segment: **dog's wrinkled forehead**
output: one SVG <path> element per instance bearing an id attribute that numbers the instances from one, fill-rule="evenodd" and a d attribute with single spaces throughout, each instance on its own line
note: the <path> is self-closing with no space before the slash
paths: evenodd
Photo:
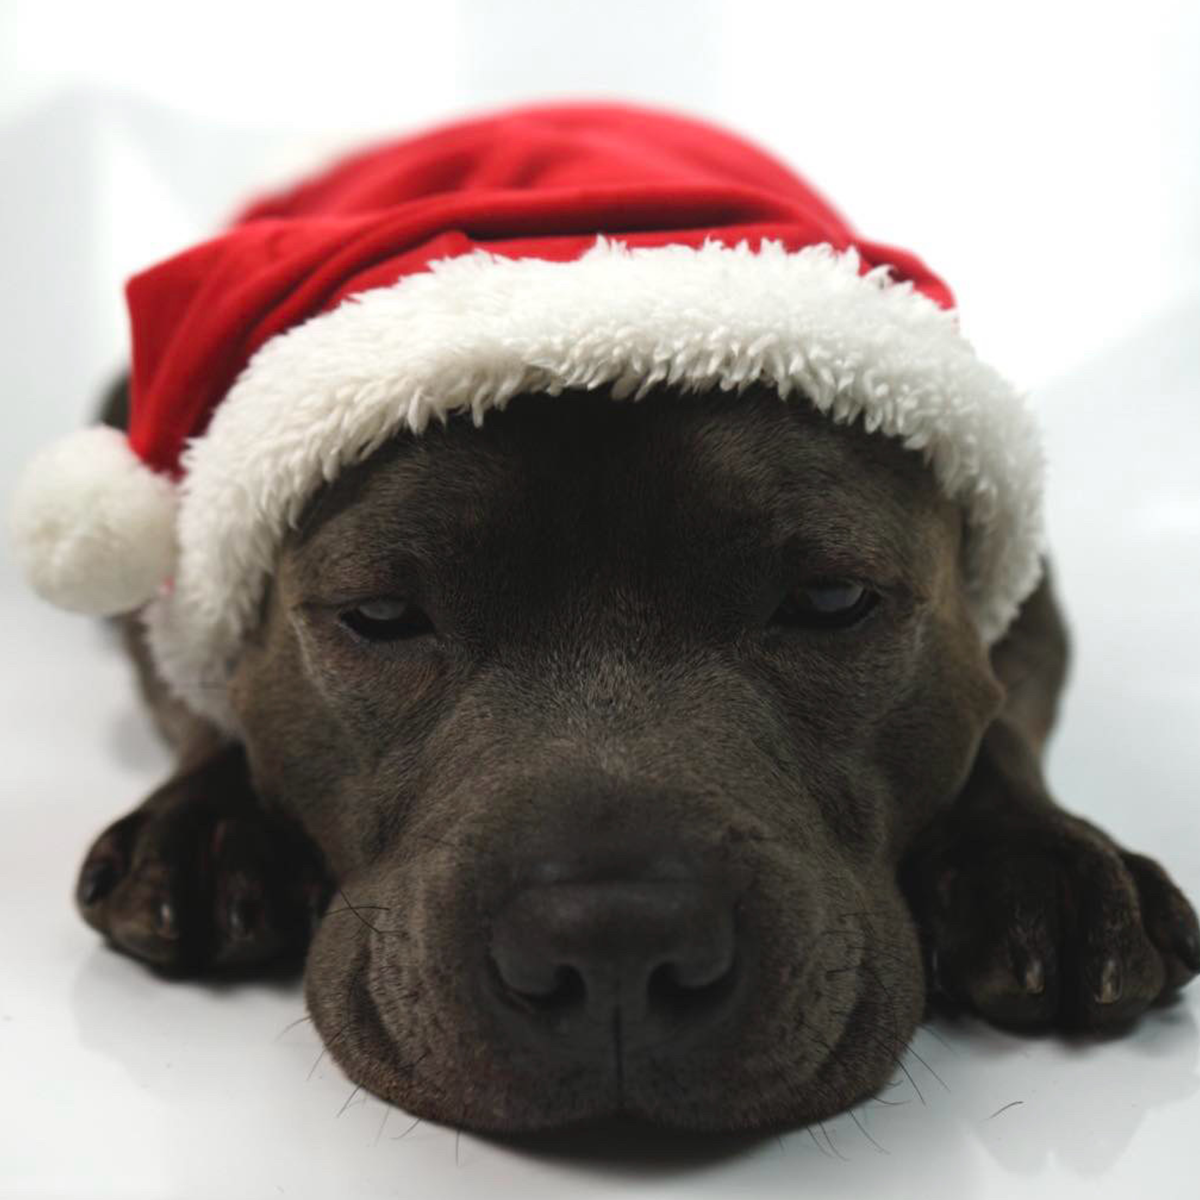
<path id="1" fill-rule="evenodd" d="M 852 576 L 924 590 L 947 536 L 958 538 L 959 518 L 918 456 L 888 438 L 827 420 L 799 399 L 784 400 L 764 389 L 739 394 L 653 395 L 634 404 L 594 393 L 521 396 L 476 427 L 465 417 L 399 438 L 326 489 L 307 510 L 285 556 L 285 566 L 303 587 L 310 572 L 319 573 L 322 588 L 344 588 L 347 597 L 396 587 L 396 572 L 441 574 L 486 548 L 510 563 L 552 555 L 571 559 L 577 571 L 604 560 L 662 575 L 718 569 L 751 555 L 787 556 L 811 575 Z"/>

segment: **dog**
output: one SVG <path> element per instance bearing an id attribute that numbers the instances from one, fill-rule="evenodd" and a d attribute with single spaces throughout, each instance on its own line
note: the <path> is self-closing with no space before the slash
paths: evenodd
<path id="1" fill-rule="evenodd" d="M 417 1116 L 510 1134 L 622 1117 L 688 1130 L 770 1129 L 816 1121 L 855 1104 L 884 1086 L 925 1008 L 937 998 L 1011 1029 L 1121 1030 L 1200 971 L 1200 928 L 1192 908 L 1161 867 L 1054 802 L 1040 768 L 1066 674 L 1068 639 L 1046 569 L 997 639 L 982 638 L 969 576 L 972 527 L 917 449 L 853 419 L 831 420 L 804 391 L 785 400 L 761 378 L 706 388 L 654 381 L 634 403 L 612 377 L 600 385 L 519 388 L 481 422 L 459 416 L 393 432 L 319 485 L 284 531 L 247 631 L 217 688 L 233 720 L 214 720 L 166 684 L 152 626 L 130 612 L 116 617 L 154 718 L 178 756 L 178 770 L 143 803 L 99 834 L 80 870 L 75 900 L 84 919 L 117 948 L 167 973 L 245 972 L 304 955 L 307 1007 L 330 1053 L 353 1080 Z M 130 424 L 127 382 L 105 404 L 110 427 Z"/>

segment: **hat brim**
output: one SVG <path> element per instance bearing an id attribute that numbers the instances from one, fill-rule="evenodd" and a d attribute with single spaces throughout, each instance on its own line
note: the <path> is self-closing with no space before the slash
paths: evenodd
<path id="1" fill-rule="evenodd" d="M 660 385 L 685 391 L 738 390 L 757 382 L 803 398 L 836 421 L 856 421 L 923 454 L 947 496 L 962 506 L 968 521 L 967 580 L 969 607 L 986 644 L 1001 636 L 1040 576 L 1042 455 L 1036 424 L 1022 397 L 963 339 L 954 316 L 880 268 L 862 274 L 857 254 L 820 245 L 789 253 L 778 243 L 631 248 L 600 237 L 589 251 L 571 263 L 505 258 L 481 251 L 433 263 L 430 270 L 352 297 L 335 309 L 275 337 L 259 350 L 184 456 L 174 588 L 154 601 L 147 614 L 153 652 L 167 680 L 189 705 L 229 729 L 234 724 L 222 687 L 255 616 L 282 539 L 319 487 L 405 429 L 421 432 L 431 419 L 469 410 L 476 423 L 517 394 L 608 387 L 616 399 L 636 400 Z"/>

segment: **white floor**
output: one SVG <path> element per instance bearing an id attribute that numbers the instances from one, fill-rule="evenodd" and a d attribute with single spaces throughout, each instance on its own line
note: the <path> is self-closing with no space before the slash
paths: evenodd
<path id="1" fill-rule="evenodd" d="M 522 1151 L 412 1120 L 355 1090 L 321 1052 L 295 986 L 166 984 L 102 947 L 72 913 L 69 897 L 78 857 L 93 833 L 152 786 L 166 765 L 132 701 L 125 665 L 96 626 L 51 612 L 25 596 L 5 564 L 0 599 L 6 642 L 0 697 L 5 769 L 0 814 L 0 1065 L 0 1193 L 7 1197 L 253 1197 L 561 1195 L 1039 1197 L 1195 1197 L 1200 1163 L 1199 986 L 1176 1005 L 1147 1017 L 1132 1037 L 1102 1045 L 1016 1039 L 971 1021 L 920 1030 L 886 1105 L 873 1103 L 818 1130 L 708 1151 L 582 1137 Z M 1052 537 L 1078 643 L 1077 668 L 1050 772 L 1063 802 L 1093 815 L 1129 845 L 1156 855 L 1200 899 L 1200 737 L 1200 494 L 1196 302 L 1145 326 L 1086 371 L 1040 396 L 1053 460 Z"/>

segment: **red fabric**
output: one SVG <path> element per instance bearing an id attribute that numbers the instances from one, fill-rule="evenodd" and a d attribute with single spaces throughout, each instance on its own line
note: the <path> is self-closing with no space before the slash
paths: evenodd
<path id="1" fill-rule="evenodd" d="M 184 441 L 203 432 L 212 411 L 257 349 L 273 336 L 357 293 L 426 269 L 431 261 L 484 248 L 502 256 L 567 261 L 577 258 L 603 233 L 632 246 L 776 240 L 791 250 L 826 241 L 838 249 L 857 245 L 865 270 L 884 263 L 944 308 L 954 304 L 948 287 L 912 255 L 856 237 L 842 217 L 803 180 L 764 152 L 711 125 L 650 110 L 615 105 L 562 105 L 521 109 L 442 127 L 427 135 L 388 142 L 349 157 L 291 188 L 263 197 L 242 212 L 225 233 L 134 276 L 127 285 L 133 350 L 130 440 L 135 451 L 154 468 L 175 473 Z"/>

